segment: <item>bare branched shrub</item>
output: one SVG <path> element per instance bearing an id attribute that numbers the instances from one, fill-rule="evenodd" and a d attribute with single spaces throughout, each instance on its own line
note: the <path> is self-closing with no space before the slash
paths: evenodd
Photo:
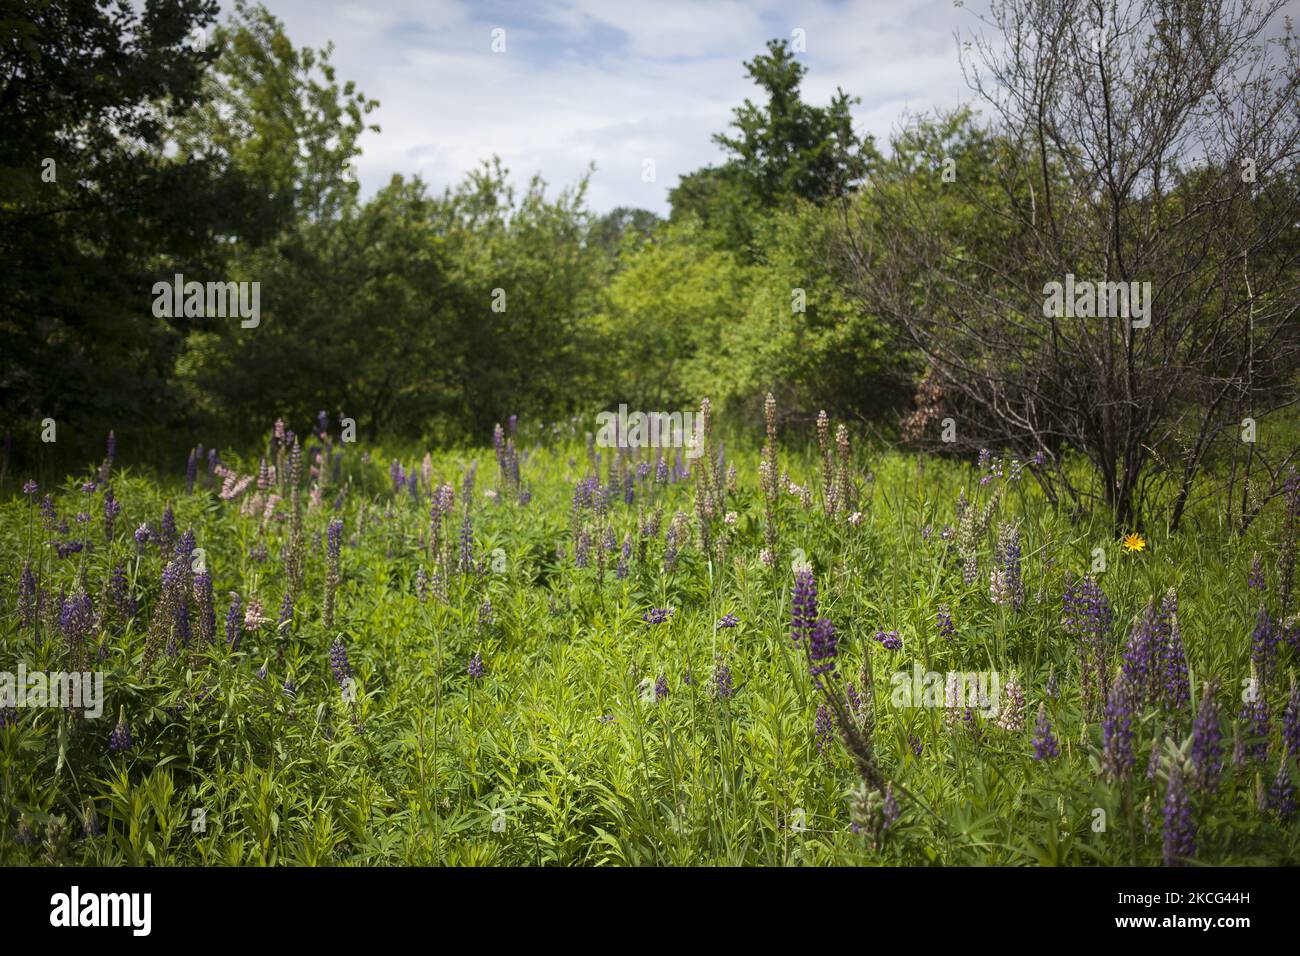
<path id="1" fill-rule="evenodd" d="M 961 118 L 909 125 L 895 140 L 895 154 L 857 204 L 846 204 L 844 248 L 864 304 L 904 332 L 932 369 L 928 392 L 947 396 L 942 414 L 928 409 L 913 425 L 952 416 L 961 446 L 998 445 L 1045 464 L 1035 474 L 1078 504 L 1101 498 L 1121 526 L 1134 526 L 1159 492 L 1176 527 L 1210 455 L 1242 443 L 1242 423 L 1295 403 L 1300 362 L 1300 174 L 1300 57 L 1280 0 L 1267 3 L 1063 0 L 998 0 L 984 22 L 989 29 L 963 42 L 965 76 L 987 110 L 987 125 L 978 129 Z M 1263 484 L 1280 491 L 1280 476 L 1294 449 L 1267 446 L 1263 435 L 1244 454 L 1269 472 Z M 1060 464 L 1065 449 L 1077 449 L 1096 467 L 1100 491 L 1074 485 Z"/>

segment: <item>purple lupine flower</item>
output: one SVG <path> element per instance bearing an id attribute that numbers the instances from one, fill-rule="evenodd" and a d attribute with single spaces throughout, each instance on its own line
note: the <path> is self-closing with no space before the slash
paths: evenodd
<path id="1" fill-rule="evenodd" d="M 193 552 L 196 548 L 196 541 L 195 536 L 192 530 L 186 530 L 180 538 L 175 546 L 175 554 L 182 562 L 187 567 L 191 565 Z"/>
<path id="2" fill-rule="evenodd" d="M 830 709 L 824 704 L 819 704 L 815 720 L 815 738 L 818 751 L 823 752 L 834 740 L 834 729 Z"/>
<path id="3" fill-rule="evenodd" d="M 575 545 L 575 567 L 579 569 L 583 569 L 587 567 L 590 559 L 591 541 L 590 535 L 585 529 L 578 535 Z"/>
<path id="4" fill-rule="evenodd" d="M 1296 790 L 1291 781 L 1287 761 L 1283 760 L 1279 764 L 1278 770 L 1269 791 L 1269 806 L 1278 816 L 1282 821 L 1288 821 L 1296 812 Z"/>
<path id="5" fill-rule="evenodd" d="M 133 742 L 129 727 L 123 718 L 119 720 L 110 736 L 109 749 L 114 752 L 123 752 L 131 749 Z"/>
<path id="6" fill-rule="evenodd" d="M 940 605 L 936 614 L 936 622 L 939 635 L 946 641 L 950 643 L 955 640 L 957 633 L 948 605 Z"/>
<path id="7" fill-rule="evenodd" d="M 197 458 L 196 451 L 192 449 L 188 456 L 186 468 L 186 488 L 187 494 L 192 494 L 197 477 Z"/>
<path id="8" fill-rule="evenodd" d="M 277 623 L 277 630 L 283 632 L 287 629 L 292 629 L 292 625 L 295 611 L 294 598 L 292 589 L 286 588 L 282 596 Z"/>
<path id="9" fill-rule="evenodd" d="M 104 502 L 105 537 L 107 541 L 112 541 L 115 520 L 121 511 L 121 503 L 113 497 L 112 488 L 106 490 Z"/>
<path id="10" fill-rule="evenodd" d="M 739 625 L 739 618 L 733 613 L 728 613 L 718 620 L 717 625 L 718 628 L 733 628 Z"/>
<path id="11" fill-rule="evenodd" d="M 1034 751 L 1033 759 L 1037 760 L 1054 759 L 1060 756 L 1060 746 L 1053 733 L 1052 728 L 1047 716 L 1045 705 L 1041 703 L 1032 740 Z"/>
<path id="12" fill-rule="evenodd" d="M 159 543 L 160 551 L 164 554 L 173 546 L 177 539 L 177 532 L 173 510 L 169 505 L 164 511 L 161 519 L 159 537 Z"/>
<path id="13" fill-rule="evenodd" d="M 863 701 L 861 696 L 853 683 L 849 683 L 846 688 L 846 701 L 849 711 L 856 716 L 861 716 L 863 705 Z"/>
<path id="14" fill-rule="evenodd" d="M 467 512 L 472 502 L 477 470 L 477 458 L 471 462 L 470 466 L 464 473 L 462 485 L 462 496 Z"/>
<path id="15" fill-rule="evenodd" d="M 1152 699 L 1157 656 L 1160 643 L 1160 631 L 1154 606 L 1149 603 L 1139 621 L 1134 625 L 1123 653 L 1122 678 L 1126 682 L 1136 704 L 1144 704 Z"/>
<path id="16" fill-rule="evenodd" d="M 138 547 L 142 547 L 147 544 L 150 538 L 150 532 L 146 523 L 142 523 L 134 532 L 134 539 Z"/>
<path id="17" fill-rule="evenodd" d="M 878 631 L 874 637 L 875 640 L 883 646 L 886 650 L 893 651 L 899 651 L 902 647 L 902 640 L 897 630 L 889 631 Z"/>
<path id="18" fill-rule="evenodd" d="M 1249 742 L 1243 739 L 1245 757 L 1259 761 L 1263 761 L 1267 755 L 1270 715 L 1270 707 L 1262 692 L 1257 687 L 1255 700 L 1244 702 L 1239 714 L 1240 719 L 1244 721 L 1243 738 L 1250 738 Z"/>
<path id="19" fill-rule="evenodd" d="M 838 640 L 832 622 L 827 618 L 818 618 L 812 629 L 808 644 L 808 653 L 810 660 L 810 673 L 818 687 L 821 685 L 820 679 L 822 675 L 834 673 L 836 665 L 835 661 Z"/>
<path id="20" fill-rule="evenodd" d="M 327 557 L 332 562 L 337 562 L 340 558 L 342 542 L 343 520 L 335 518 L 330 521 L 327 527 Z"/>
<path id="21" fill-rule="evenodd" d="M 335 680 L 341 688 L 346 686 L 346 682 L 351 678 L 352 672 L 347 649 L 341 637 L 336 637 L 329 649 L 330 664 Z"/>
<path id="22" fill-rule="evenodd" d="M 468 497 L 466 497 L 467 509 L 462 524 L 460 535 L 460 545 L 459 568 L 462 573 L 467 573 L 473 569 L 474 541 L 472 522 L 468 510 Z"/>
<path id="23" fill-rule="evenodd" d="M 654 608 L 649 611 L 645 612 L 642 617 L 643 622 L 648 626 L 658 625 L 667 622 L 673 612 L 671 608 Z"/>
<path id="24" fill-rule="evenodd" d="M 908 744 L 915 757 L 921 757 L 923 753 L 923 745 L 918 736 L 912 735 L 908 735 Z"/>
<path id="25" fill-rule="evenodd" d="M 974 554 L 970 554 L 965 560 L 962 567 L 962 580 L 965 585 L 970 585 L 974 583 L 978 576 L 978 556 Z"/>
<path id="26" fill-rule="evenodd" d="M 669 692 L 668 684 L 665 675 L 661 673 L 657 678 L 654 689 L 655 698 L 656 702 L 660 702 L 668 696 Z"/>
<path id="27" fill-rule="evenodd" d="M 182 600 L 176 604 L 174 621 L 175 627 L 171 630 L 170 637 L 166 650 L 167 656 L 172 657 L 178 656 L 180 646 L 188 646 L 191 638 L 191 629 L 189 611 L 189 605 Z"/>
<path id="28" fill-rule="evenodd" d="M 1204 687 L 1200 704 L 1193 726 L 1190 756 L 1193 769 L 1193 781 L 1196 789 L 1211 793 L 1216 789 L 1223 762 L 1222 731 L 1220 725 L 1220 712 L 1216 697 L 1217 684 L 1211 680 Z"/>
<path id="29" fill-rule="evenodd" d="M 56 542 L 55 547 L 57 555 L 60 559 L 65 559 L 82 551 L 84 547 L 84 542 L 77 540 L 62 542 Z"/>
<path id="30" fill-rule="evenodd" d="M 1282 729 L 1282 736 L 1284 755 L 1288 758 L 1300 758 L 1300 687 L 1293 679 L 1287 704 L 1283 714 Z"/>
<path id="31" fill-rule="evenodd" d="M 809 636 L 817 619 L 817 587 L 812 570 L 798 570 L 794 575 L 791 634 L 792 640 L 797 644 Z"/>
<path id="32" fill-rule="evenodd" d="M 1180 629 L 1176 615 L 1171 615 L 1169 626 L 1161 652 L 1161 667 L 1163 672 L 1162 701 L 1167 711 L 1176 712 L 1186 706 L 1190 698 L 1189 674 Z"/>
<path id="33" fill-rule="evenodd" d="M 1258 680 L 1262 686 L 1268 686 L 1272 681 L 1280 635 L 1273 627 L 1266 609 L 1262 604 L 1258 610 L 1255 627 L 1252 633 L 1251 658 Z"/>
<path id="34" fill-rule="evenodd" d="M 243 622 L 242 603 L 240 596 L 232 591 L 231 599 L 225 625 L 226 641 L 232 652 L 237 651 L 242 637 L 242 626 Z"/>
<path id="35" fill-rule="evenodd" d="M 94 621 L 94 611 L 92 602 L 88 594 L 83 589 L 61 602 L 59 621 L 59 626 L 70 646 L 78 645 L 85 639 Z"/>
<path id="36" fill-rule="evenodd" d="M 1009 605 L 1015 610 L 1019 610 L 1023 603 L 1024 589 L 1021 564 L 1022 554 L 1018 523 L 1004 524 L 999 536 L 998 551 L 998 568 L 1001 572 L 1001 582 L 1005 597 L 1001 602 Z"/>
<path id="37" fill-rule="evenodd" d="M 991 460 L 991 454 L 989 448 L 981 448 L 979 452 L 978 461 L 978 465 L 980 469 L 985 469 L 989 467 Z"/>
<path id="38" fill-rule="evenodd" d="M 44 522 L 48 530 L 53 530 L 57 519 L 57 513 L 53 499 L 51 495 L 47 494 L 42 499 L 39 508 Z"/>
<path id="39" fill-rule="evenodd" d="M 395 494 L 399 494 L 404 488 L 406 483 L 406 473 L 399 461 L 395 459 L 391 462 L 390 471 L 390 476 L 393 486 Z"/>
<path id="40" fill-rule="evenodd" d="M 1265 578 L 1261 560 L 1259 555 L 1255 553 L 1247 578 L 1247 588 L 1261 591 L 1265 589 Z"/>
<path id="41" fill-rule="evenodd" d="M 1165 866 L 1180 866 L 1195 854 L 1195 839 L 1196 831 L 1191 812 L 1190 801 L 1185 790 L 1180 765 L 1175 761 L 1169 769 L 1167 793 L 1164 808 L 1163 847 L 1163 858 Z"/>
<path id="42" fill-rule="evenodd" d="M 729 699 L 734 695 L 733 680 L 731 672 L 723 657 L 719 656 L 716 662 L 713 677 L 713 685 L 717 697 L 724 700 Z"/>
<path id="43" fill-rule="evenodd" d="M 469 660 L 468 667 L 468 675 L 474 679 L 483 679 L 485 672 L 485 668 L 480 652 L 476 651 Z"/>
<path id="44" fill-rule="evenodd" d="M 494 618 L 493 608 L 490 599 L 485 598 L 478 610 L 478 617 L 480 626 L 486 628 L 492 625 Z"/>
<path id="45" fill-rule="evenodd" d="M 1126 779 L 1133 766 L 1134 762 L 1132 719 L 1133 713 L 1134 694 L 1127 678 L 1121 675 L 1112 688 L 1103 713 L 1102 727 L 1103 741 L 1103 774 L 1112 782 Z"/>
<path id="46" fill-rule="evenodd" d="M 31 479 L 29 479 L 23 484 L 22 489 L 23 493 L 30 498 L 34 499 L 34 496 L 38 493 L 39 489 L 38 483 Z"/>
<path id="47" fill-rule="evenodd" d="M 632 547 L 632 540 L 630 532 L 625 535 L 621 548 L 619 559 L 616 569 L 615 575 L 617 580 L 624 580 L 628 576 Z"/>
<path id="48" fill-rule="evenodd" d="M 212 582 L 211 576 L 207 571 L 195 573 L 193 580 L 193 590 L 196 606 L 199 616 L 198 626 L 201 643 L 205 647 L 215 641 L 215 630 L 216 624 Z"/>

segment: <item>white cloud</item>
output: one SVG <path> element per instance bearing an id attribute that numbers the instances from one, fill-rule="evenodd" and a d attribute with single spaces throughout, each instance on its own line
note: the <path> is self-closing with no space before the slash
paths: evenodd
<path id="1" fill-rule="evenodd" d="M 383 131 L 365 136 L 357 168 L 365 193 L 374 192 L 395 173 L 420 174 L 436 189 L 447 187 L 492 154 L 500 155 L 520 183 L 537 171 L 554 187 L 571 183 L 593 162 L 597 164 L 588 199 L 598 212 L 628 204 L 666 213 L 668 192 L 679 175 L 722 158 L 710 135 L 726 128 L 732 108 L 757 91 L 744 75 L 742 63 L 761 51 L 766 40 L 802 27 L 807 36 L 805 96 L 824 103 L 838 86 L 863 99 L 853 115 L 859 128 L 884 140 L 902 110 L 956 105 L 964 96 L 952 30 L 973 24 L 973 17 L 944 0 L 856 0 L 850 3 L 647 3 L 576 0 L 537 6 L 403 0 L 370 6 L 327 0 L 270 0 L 295 45 L 321 46 L 333 40 L 339 79 L 355 80 L 359 89 L 382 103 L 371 117 Z M 492 27 L 506 28 L 507 53 L 490 52 Z M 642 160 L 655 159 L 656 182 L 641 181 Z"/>

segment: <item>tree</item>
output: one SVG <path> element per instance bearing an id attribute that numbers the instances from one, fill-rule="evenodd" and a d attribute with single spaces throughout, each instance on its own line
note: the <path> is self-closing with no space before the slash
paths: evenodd
<path id="1" fill-rule="evenodd" d="M 736 135 L 717 134 L 712 138 L 731 153 L 727 171 L 763 206 L 770 207 L 787 196 L 816 201 L 844 195 L 863 179 L 870 167 L 872 141 L 860 139 L 853 130 L 850 106 L 860 101 L 838 89 L 828 106 L 819 108 L 803 102 L 799 89 L 807 69 L 794 58 L 785 39 L 768 42 L 767 51 L 745 64 L 748 76 L 768 94 L 766 104 L 758 105 L 749 100 L 734 110 Z"/>
<path id="2" fill-rule="evenodd" d="M 214 32 L 213 45 L 221 53 L 203 81 L 201 101 L 178 123 L 174 139 L 181 156 L 218 156 L 256 180 L 295 211 L 295 220 L 325 221 L 356 205 L 358 186 L 351 162 L 362 152 L 358 141 L 364 132 L 380 132 L 364 118 L 380 104 L 357 91 L 352 81 L 339 85 L 331 62 L 332 44 L 321 50 L 294 48 L 281 22 L 264 7 L 237 0 L 232 17 Z"/>
<path id="3" fill-rule="evenodd" d="M 1300 217 L 1295 158 L 1300 142 L 1300 59 L 1289 29 L 1277 43 L 1265 41 L 1282 5 L 1211 0 L 1194 4 L 1147 0 L 997 0 L 990 10 L 994 38 L 976 37 L 967 76 L 993 114 L 989 131 L 969 141 L 997 158 L 990 166 L 927 152 L 927 142 L 903 140 L 913 162 L 895 162 L 875 181 L 865 215 L 848 217 L 846 248 L 863 301 L 906 334 L 931 367 L 930 390 L 941 394 L 962 442 L 1000 443 L 1027 459 L 1041 453 L 1047 464 L 1035 474 L 1078 502 L 1093 494 L 1074 485 L 1063 463 L 1065 449 L 1077 449 L 1096 467 L 1102 498 L 1120 527 L 1132 528 L 1163 481 L 1172 481 L 1170 521 L 1176 527 L 1212 447 L 1236 439 L 1243 420 L 1294 403 L 1300 350 L 1297 222 Z M 1057 295 L 1078 279 L 1078 307 Z"/>
<path id="4" fill-rule="evenodd" d="M 0 304 L 0 415 L 20 454 L 35 445 L 41 418 L 52 417 L 59 425 L 57 449 L 70 455 L 98 451 L 109 427 L 141 436 L 174 420 L 176 403 L 168 375 L 183 338 L 178 320 L 156 319 L 149 308 L 158 252 L 166 249 L 176 270 L 203 272 L 219 268 L 232 237 L 256 239 L 275 228 L 274 211 L 263 192 L 221 162 L 210 158 L 169 159 L 163 151 L 171 125 L 196 103 L 204 70 L 215 54 L 198 49 L 192 38 L 216 13 L 215 1 L 193 0 L 146 4 L 142 11 L 83 0 L 6 5 L 0 52 L 0 125 L 0 166 L 4 171 L 0 197 Z"/>
<path id="5" fill-rule="evenodd" d="M 626 235 L 630 232 L 638 242 L 648 240 L 662 221 L 656 214 L 644 209 L 625 207 L 617 207 L 608 213 L 595 219 L 592 223 L 590 231 L 590 242 L 612 257 L 619 253 Z"/>

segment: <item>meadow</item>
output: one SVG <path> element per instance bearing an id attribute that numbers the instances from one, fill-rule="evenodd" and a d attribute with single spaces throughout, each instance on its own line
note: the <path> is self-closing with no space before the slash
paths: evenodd
<path id="1" fill-rule="evenodd" d="M 480 451 L 391 449 L 351 441 L 324 412 L 316 422 L 277 422 L 252 454 L 196 450 L 166 475 L 118 467 L 113 447 L 102 464 L 49 487 L 19 475 L 0 511 L 0 670 L 103 672 L 102 716 L 53 706 L 0 709 L 0 864 L 285 865 L 1104 865 L 1293 864 L 1300 861 L 1294 785 L 1300 742 L 1293 587 L 1300 499 L 1298 479 L 1241 534 L 1227 526 L 1213 501 L 1197 503 L 1174 535 L 1157 523 L 1118 532 L 1104 509 L 1082 514 L 1046 500 L 1028 463 L 989 452 L 963 460 L 868 446 L 835 423 L 784 424 L 722 443 L 706 425 L 701 458 L 673 449 L 597 447 L 579 423 L 506 422 Z"/>

